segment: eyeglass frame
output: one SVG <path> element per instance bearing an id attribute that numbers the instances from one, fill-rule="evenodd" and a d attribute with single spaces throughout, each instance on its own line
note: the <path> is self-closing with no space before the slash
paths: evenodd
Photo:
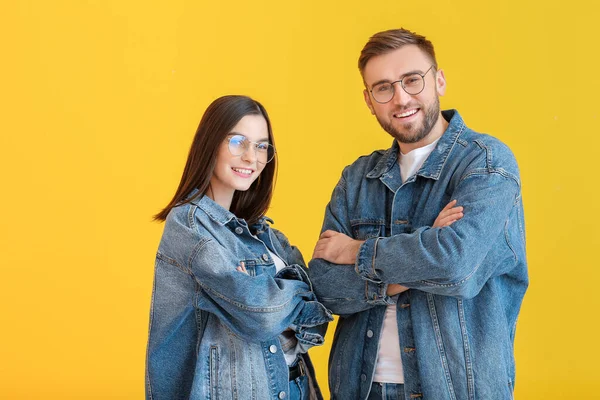
<path id="1" fill-rule="evenodd" d="M 412 95 L 417 95 L 421 93 L 425 88 L 425 77 L 430 70 L 436 66 L 433 63 L 426 72 L 422 74 L 417 72 L 411 73 L 402 77 L 401 79 L 391 82 L 381 82 L 373 86 L 369 91 L 374 101 L 380 104 L 386 104 L 390 102 L 394 97 L 396 91 L 395 86 L 396 83 L 400 83 L 401 87 L 407 94 Z M 378 85 L 384 84 L 390 83 L 392 90 L 392 94 L 389 100 L 384 102 L 381 102 L 376 99 L 373 93 L 374 87 Z M 406 89 L 403 82 L 404 79 L 413 75 L 417 75 L 421 77 L 423 84 L 421 90 L 415 93 L 409 93 Z"/>
<path id="2" fill-rule="evenodd" d="M 230 134 L 226 139 L 228 151 L 229 151 L 231 155 L 235 157 L 240 157 L 247 153 L 246 152 L 250 150 L 251 146 L 249 145 L 253 145 L 255 155 L 258 163 L 265 165 L 272 161 L 275 157 L 276 153 L 277 153 L 275 147 L 270 143 L 264 141 L 260 142 L 255 142 L 251 141 L 245 136 L 239 133 Z M 234 154 L 231 150 L 230 144 L 232 139 L 237 136 L 243 137 L 249 144 L 244 150 L 241 154 Z M 263 163 L 263 162 L 259 161 L 258 150 L 257 146 L 262 144 L 266 144 L 273 149 L 273 154 L 271 158 L 267 161 Z M 267 154 L 268 156 L 268 149 Z"/>

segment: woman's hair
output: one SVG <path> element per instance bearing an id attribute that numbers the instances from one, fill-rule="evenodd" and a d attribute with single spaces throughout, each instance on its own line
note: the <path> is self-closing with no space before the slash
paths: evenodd
<path id="1" fill-rule="evenodd" d="M 227 95 L 219 98 L 212 102 L 206 110 L 201 120 L 193 140 L 182 177 L 174 197 L 165 208 L 154 216 L 154 220 L 165 221 L 170 210 L 176 206 L 188 203 L 206 194 L 214 170 L 219 149 L 226 137 L 242 118 L 248 115 L 260 115 L 264 117 L 267 123 L 269 142 L 275 147 L 270 120 L 264 107 L 258 102 L 246 96 L 236 95 Z M 250 225 L 254 223 L 265 214 L 270 204 L 275 181 L 277 157 L 266 164 L 262 172 L 247 191 L 235 191 L 230 209 L 237 217 L 245 219 Z M 199 192 L 192 197 L 190 195 L 195 188 Z"/>

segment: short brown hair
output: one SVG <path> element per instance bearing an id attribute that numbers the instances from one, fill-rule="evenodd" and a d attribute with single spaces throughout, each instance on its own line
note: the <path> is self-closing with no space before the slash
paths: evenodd
<path id="1" fill-rule="evenodd" d="M 371 37 L 362 50 L 358 62 L 358 67 L 362 76 L 369 60 L 373 57 L 386 54 L 390 52 L 398 49 L 406 45 L 415 45 L 429 57 L 436 70 L 437 64 L 433 44 L 423 36 L 417 34 L 403 28 L 378 32 Z"/>
<path id="2" fill-rule="evenodd" d="M 193 140 L 179 186 L 174 196 L 164 209 L 154 216 L 154 220 L 164 221 L 172 208 L 192 201 L 206 194 L 215 168 L 218 150 L 221 145 L 231 131 L 242 118 L 248 115 L 258 115 L 264 117 L 267 123 L 269 142 L 275 146 L 270 120 L 266 111 L 262 104 L 250 97 L 238 95 L 228 95 L 219 98 L 212 102 L 206 110 L 201 120 Z M 255 180 L 247 191 L 235 191 L 230 209 L 238 218 L 243 218 L 251 225 L 264 215 L 270 204 L 275 182 L 277 161 L 276 157 L 266 165 L 259 177 Z M 189 196 L 195 189 L 199 190 L 194 197 Z"/>

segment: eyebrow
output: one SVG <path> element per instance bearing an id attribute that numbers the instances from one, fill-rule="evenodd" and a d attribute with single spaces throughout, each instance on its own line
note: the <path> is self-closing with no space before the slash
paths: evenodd
<path id="1" fill-rule="evenodd" d="M 413 70 L 408 72 L 407 72 L 400 76 L 398 80 L 402 80 L 405 77 L 411 75 L 418 74 L 423 75 L 423 71 L 421 70 Z M 371 89 L 375 86 L 379 84 L 386 83 L 391 83 L 392 81 L 388 79 L 384 79 L 377 81 L 371 85 Z"/>
<path id="2" fill-rule="evenodd" d="M 248 140 L 250 140 L 243 134 L 239 132 L 238 132 L 233 131 L 229 133 L 228 136 L 238 135 L 242 136 Z M 267 136 L 266 138 L 262 138 L 257 140 L 256 142 L 269 142 L 269 138 Z"/>

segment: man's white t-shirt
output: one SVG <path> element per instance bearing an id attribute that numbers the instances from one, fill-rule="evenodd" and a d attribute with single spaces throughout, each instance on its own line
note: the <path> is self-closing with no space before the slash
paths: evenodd
<path id="1" fill-rule="evenodd" d="M 397 296 L 393 296 L 394 303 L 387 306 L 380 338 L 377 361 L 373 380 L 374 382 L 404 384 L 404 379 L 399 339 L 397 319 L 396 313 L 397 309 L 396 304 Z M 399 152 L 399 162 L 402 182 L 406 182 L 407 179 L 415 174 L 422 166 L 429 155 L 434 149 L 439 139 L 432 143 L 423 147 L 415 149 L 406 154 Z"/>

